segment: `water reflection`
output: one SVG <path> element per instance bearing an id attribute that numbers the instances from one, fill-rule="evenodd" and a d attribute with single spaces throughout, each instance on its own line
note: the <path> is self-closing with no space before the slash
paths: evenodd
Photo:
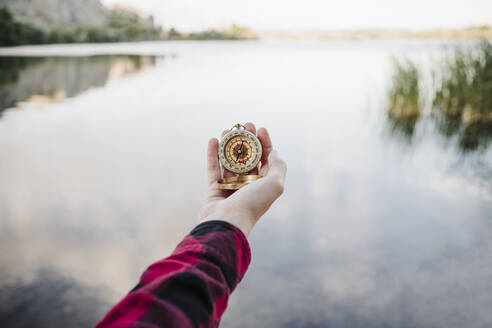
<path id="1" fill-rule="evenodd" d="M 0 327 L 64 327 L 85 328 L 94 326 L 104 314 L 103 309 L 109 306 L 103 300 L 102 295 L 108 290 L 81 285 L 76 281 L 48 268 L 39 270 L 33 279 L 27 280 L 23 278 L 10 285 L 0 286 Z"/>
<path id="2" fill-rule="evenodd" d="M 427 122 L 434 123 L 428 100 L 421 108 L 421 116 L 398 136 L 412 135 L 411 149 L 380 132 L 388 128 L 387 85 L 392 68 L 390 58 L 409 56 L 418 68 L 430 57 L 440 58 L 446 53 L 439 42 L 371 42 L 154 43 L 138 49 L 143 53 L 178 53 L 176 61 L 158 61 L 151 70 L 123 79 L 116 79 L 94 92 L 84 92 L 60 103 L 24 103 L 23 109 L 5 112 L 0 124 L 0 298 L 8 296 L 12 304 L 33 304 L 32 327 L 46 310 L 33 299 L 28 300 L 24 293 L 50 279 L 41 273 L 47 267 L 54 284 L 46 282 L 47 288 L 55 288 L 58 280 L 62 286 L 80 286 L 89 292 L 83 298 L 100 305 L 102 313 L 131 289 L 147 265 L 169 254 L 194 224 L 197 211 L 206 186 L 205 161 L 207 140 L 233 123 L 251 121 L 269 128 L 276 147 L 289 164 L 285 194 L 259 223 L 251 236 L 253 263 L 246 277 L 232 296 L 223 327 L 462 327 L 479 328 L 492 326 L 492 299 L 491 232 L 492 192 L 468 177 L 469 162 L 457 167 L 461 155 L 442 145 L 442 136 L 433 129 L 420 129 Z M 399 112 L 415 117 L 410 102 L 395 100 L 395 118 Z M 66 303 L 85 314 L 84 303 L 72 298 L 63 298 Z M 58 307 L 57 299 L 43 292 L 35 294 L 45 303 Z M 0 313 L 16 317 L 17 313 L 2 301 Z M 50 321 L 50 327 L 66 327 L 65 321 Z M 480 157 L 486 167 L 490 166 L 490 155 Z M 400 88 L 408 95 L 416 86 Z M 467 159 L 481 151 L 465 153 Z M 377 105 L 368 106 L 368 98 Z M 418 75 L 419 87 L 424 76 Z"/>
<path id="3" fill-rule="evenodd" d="M 155 64 L 155 56 L 126 56 L 120 55 L 108 56 L 98 55 L 100 56 L 80 57 L 0 57 L 0 103 L 0 113 L 6 109 L 16 106 L 21 101 L 44 103 L 62 102 L 65 98 L 75 96 L 91 88 L 103 87 L 110 78 L 116 77 L 145 70 Z"/>

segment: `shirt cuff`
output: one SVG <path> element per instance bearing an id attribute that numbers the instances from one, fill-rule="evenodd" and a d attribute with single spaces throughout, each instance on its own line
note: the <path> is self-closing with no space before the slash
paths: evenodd
<path id="1" fill-rule="evenodd" d="M 229 277 L 229 287 L 232 287 L 231 290 L 241 281 L 247 270 L 251 261 L 251 251 L 249 243 L 246 237 L 242 231 L 231 223 L 221 220 L 212 220 L 203 222 L 198 225 L 190 232 L 190 236 L 198 240 L 205 248 L 209 254 L 215 254 L 221 258 L 223 263 L 224 261 L 229 268 L 235 268 L 235 277 Z"/>

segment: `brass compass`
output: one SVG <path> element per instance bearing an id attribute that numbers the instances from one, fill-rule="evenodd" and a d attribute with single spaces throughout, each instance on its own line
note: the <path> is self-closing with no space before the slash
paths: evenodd
<path id="1" fill-rule="evenodd" d="M 262 177 L 259 175 L 248 175 L 248 173 L 255 169 L 260 162 L 262 154 L 262 148 L 261 143 L 254 133 L 247 131 L 242 124 L 236 124 L 222 139 L 219 144 L 219 148 L 218 153 L 220 162 L 225 169 L 236 174 L 235 176 L 219 180 L 218 185 L 219 189 L 236 190 Z"/>

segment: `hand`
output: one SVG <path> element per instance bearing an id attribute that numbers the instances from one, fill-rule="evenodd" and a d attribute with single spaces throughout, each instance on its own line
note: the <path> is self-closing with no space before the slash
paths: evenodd
<path id="1" fill-rule="evenodd" d="M 211 220 L 224 220 L 234 225 L 243 231 L 246 236 L 248 236 L 253 227 L 260 218 L 270 207 L 277 198 L 283 193 L 286 171 L 286 163 L 278 157 L 277 151 L 273 150 L 271 139 L 266 129 L 260 128 L 257 135 L 262 145 L 263 152 L 259 169 L 255 169 L 251 174 L 259 174 L 264 177 L 259 179 L 236 191 L 231 191 L 218 189 L 217 181 L 223 178 L 232 176 L 235 174 L 226 170 L 219 164 L 218 155 L 218 141 L 215 137 L 209 141 L 207 158 L 208 170 L 208 182 L 209 186 L 205 200 L 199 215 L 199 222 Z M 256 135 L 256 129 L 253 123 L 245 123 L 245 129 Z M 229 131 L 225 130 L 222 135 L 224 135 Z"/>

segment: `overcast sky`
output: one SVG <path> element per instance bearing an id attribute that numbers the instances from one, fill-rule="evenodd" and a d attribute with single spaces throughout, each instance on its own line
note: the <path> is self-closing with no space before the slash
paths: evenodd
<path id="1" fill-rule="evenodd" d="M 182 30 L 194 30 L 208 28 L 222 27 L 234 23 L 250 27 L 256 30 L 283 30 L 338 29 L 375 28 L 395 28 L 418 29 L 449 27 L 461 27 L 473 25 L 492 24 L 492 0 L 340 0 L 334 1 L 324 0 L 174 0 L 101 0 L 106 4 L 123 3 L 146 11 L 154 15 L 158 22 L 167 28 L 172 26 Z"/>

